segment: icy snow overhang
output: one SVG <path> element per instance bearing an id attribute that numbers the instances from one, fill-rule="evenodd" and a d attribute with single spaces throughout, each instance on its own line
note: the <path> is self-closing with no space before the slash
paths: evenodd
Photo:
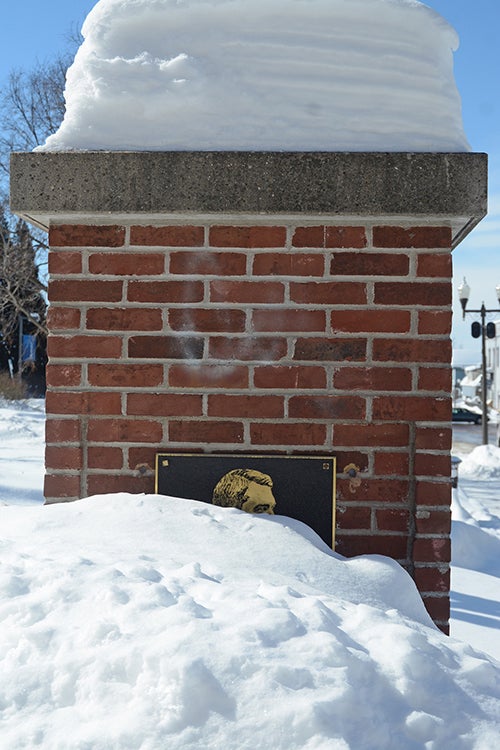
<path id="1" fill-rule="evenodd" d="M 455 247 L 487 213 L 487 155 L 478 153 L 438 153 L 204 152 L 99 152 L 60 152 L 14 153 L 11 157 L 11 210 L 37 226 L 47 229 L 51 222 L 72 223 L 139 218 L 148 221 L 193 215 L 236 218 L 258 214 L 335 221 L 337 217 L 360 219 L 374 217 L 397 221 L 419 219 L 451 226 Z"/>
<path id="2" fill-rule="evenodd" d="M 65 119 L 58 131 L 40 150 L 209 150 L 412 152 L 461 152 L 470 150 L 462 125 L 461 104 L 453 74 L 453 53 L 458 47 L 458 34 L 438 13 L 417 0 L 100 0 L 89 14 L 82 28 L 84 40 L 67 75 Z"/>

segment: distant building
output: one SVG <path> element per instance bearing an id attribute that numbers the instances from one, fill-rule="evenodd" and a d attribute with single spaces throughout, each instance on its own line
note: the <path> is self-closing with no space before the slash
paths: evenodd
<path id="1" fill-rule="evenodd" d="M 452 368 L 453 376 L 452 375 L 453 389 L 452 396 L 454 401 L 460 400 L 462 397 L 461 382 L 465 377 L 465 368 L 462 366 L 455 366 L 455 364 Z"/>
<path id="2" fill-rule="evenodd" d="M 488 370 L 491 374 L 491 384 L 488 395 L 492 408 L 500 411 L 500 320 L 496 320 L 496 337 L 486 340 L 486 346 L 487 366 Z"/>
<path id="3" fill-rule="evenodd" d="M 481 403 L 482 383 L 482 368 L 480 364 L 465 366 L 465 375 L 460 382 L 460 387 L 463 400 L 468 403 Z"/>

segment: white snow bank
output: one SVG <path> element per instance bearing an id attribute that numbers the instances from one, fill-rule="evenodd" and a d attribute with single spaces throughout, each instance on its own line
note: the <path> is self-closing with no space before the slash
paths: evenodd
<path id="1" fill-rule="evenodd" d="M 100 0 L 83 23 L 84 41 L 67 76 L 65 119 L 58 132 L 49 138 L 41 150 L 90 149 L 128 150 L 316 150 L 339 151 L 465 151 L 469 149 L 462 125 L 460 100 L 453 77 L 453 52 L 458 46 L 457 34 L 439 14 L 416 0 Z"/>
<path id="2" fill-rule="evenodd" d="M 4 747 L 73 750 L 128 748 L 140 750 L 219 750 L 223 748 L 258 748 L 262 750 L 437 750 L 443 748 L 494 748 L 500 726 L 499 666 L 483 654 L 442 635 L 428 620 L 411 579 L 393 562 L 384 558 L 341 559 L 296 522 L 166 497 L 121 495 L 96 497 L 68 505 L 26 508 L 0 508 L 0 614 L 1 726 Z"/>
<path id="3" fill-rule="evenodd" d="M 479 446 L 473 449 L 470 453 L 463 457 L 459 466 L 459 478 L 471 478 L 485 480 L 500 478 L 500 448 L 490 444 Z"/>
<path id="4" fill-rule="evenodd" d="M 475 447 L 469 454 L 462 455 L 458 470 L 459 478 L 457 488 L 453 491 L 452 512 L 453 523 L 452 536 L 452 564 L 466 569 L 488 573 L 494 576 L 500 577 L 500 480 L 500 449 L 490 444 Z"/>
<path id="5" fill-rule="evenodd" d="M 453 491 L 452 514 L 453 521 L 452 538 L 452 565 L 467 569 L 486 573 L 500 578 L 500 448 L 490 444 L 476 447 L 470 453 L 463 456 L 459 468 L 459 479 L 457 488 Z"/>
<path id="6" fill-rule="evenodd" d="M 0 398 L 0 505 L 5 503 L 10 504 L 14 496 L 16 503 L 23 504 L 43 503 L 45 412 L 45 401 L 41 399 L 29 399 L 25 401 L 10 401 Z"/>
<path id="7" fill-rule="evenodd" d="M 453 490 L 452 516 L 451 621 L 451 634 L 461 640 L 475 644 L 500 660 L 500 479 L 481 480 L 473 476 L 469 479 L 460 478 L 457 489 Z"/>
<path id="8" fill-rule="evenodd" d="M 500 577 L 500 538 L 496 535 L 481 528 L 473 523 L 457 520 L 453 520 L 452 540 L 452 564 L 466 569 L 489 573 L 493 576 Z"/>

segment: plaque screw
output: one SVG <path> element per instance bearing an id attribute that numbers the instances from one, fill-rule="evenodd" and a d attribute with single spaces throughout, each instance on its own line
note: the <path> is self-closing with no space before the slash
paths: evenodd
<path id="1" fill-rule="evenodd" d="M 349 490 L 353 495 L 361 484 L 361 480 L 358 475 L 358 471 L 359 473 L 361 468 L 353 463 L 350 463 L 344 467 L 343 471 L 350 477 L 349 484 Z"/>

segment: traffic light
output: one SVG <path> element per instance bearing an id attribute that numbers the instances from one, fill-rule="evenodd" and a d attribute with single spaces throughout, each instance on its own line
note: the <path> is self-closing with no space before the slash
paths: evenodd
<path id="1" fill-rule="evenodd" d="M 486 326 L 486 334 L 487 338 L 491 338 L 489 339 L 495 338 L 496 334 L 496 327 L 494 322 L 488 322 Z"/>
<path id="2" fill-rule="evenodd" d="M 479 338 L 481 335 L 481 324 L 476 321 L 472 323 L 471 328 L 471 334 L 473 338 Z"/>

